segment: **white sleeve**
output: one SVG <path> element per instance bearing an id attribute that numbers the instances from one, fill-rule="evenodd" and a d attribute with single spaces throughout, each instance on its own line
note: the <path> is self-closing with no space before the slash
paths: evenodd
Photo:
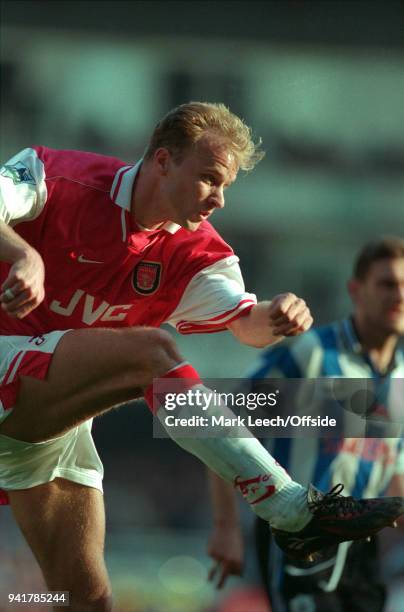
<path id="1" fill-rule="evenodd" d="M 41 212 L 46 202 L 47 196 L 47 190 L 45 182 L 45 172 L 43 162 L 39 159 L 35 150 L 28 147 L 13 157 L 0 168 L 0 220 L 10 225 L 15 225 L 20 222 L 35 219 Z"/>
<path id="2" fill-rule="evenodd" d="M 237 318 L 245 310 L 256 304 L 256 296 L 245 292 L 244 283 L 238 263 L 238 258 L 234 255 L 221 260 L 197 273 L 189 283 L 177 307 L 166 322 L 173 326 L 182 334 L 215 332 L 225 330 L 228 323 Z"/>

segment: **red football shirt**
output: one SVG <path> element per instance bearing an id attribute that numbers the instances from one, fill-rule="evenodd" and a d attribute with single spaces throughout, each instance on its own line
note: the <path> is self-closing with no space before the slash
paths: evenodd
<path id="1" fill-rule="evenodd" d="M 132 188 L 140 164 L 128 165 L 117 159 L 87 152 L 53 150 L 41 146 L 22 151 L 3 166 L 0 172 L 1 186 L 0 217 L 40 253 L 45 263 L 45 301 L 22 320 L 13 319 L 0 310 L 1 334 L 6 335 L 33 335 L 71 328 L 145 325 L 159 326 L 166 321 L 183 333 L 222 331 L 229 322 L 244 313 L 256 303 L 255 296 L 245 292 L 237 258 L 231 249 L 208 222 L 203 222 L 196 232 L 190 232 L 173 223 L 166 223 L 160 230 L 150 231 L 142 229 L 134 223 L 130 213 Z M 7 276 L 9 265 L 0 262 L 0 285 Z"/>
<path id="2" fill-rule="evenodd" d="M 16 232 L 40 253 L 45 263 L 45 300 L 23 320 L 11 318 L 0 308 L 0 335 L 36 336 L 55 330 L 100 326 L 105 327 L 142 325 L 159 326 L 166 321 L 183 333 L 221 331 L 232 320 L 249 310 L 256 301 L 254 296 L 245 292 L 237 257 L 208 222 L 203 222 L 198 230 L 192 233 L 172 223 L 167 223 L 157 231 L 143 230 L 133 222 L 130 212 L 132 188 L 140 164 L 129 166 L 117 159 L 96 154 L 73 151 L 57 151 L 42 147 L 22 150 L 0 169 L 0 219 L 13 226 Z M 14 359 L 30 358 L 30 354 L 21 351 L 15 356 L 0 355 L 0 384 L 3 391 L 10 388 L 15 396 L 15 382 L 8 384 L 11 373 L 16 376 Z M 5 281 L 10 265 L 0 261 L 0 285 Z M 7 502 L 7 497 L 0 491 L 0 504 Z M 0 399 L 0 413 L 5 411 Z"/>

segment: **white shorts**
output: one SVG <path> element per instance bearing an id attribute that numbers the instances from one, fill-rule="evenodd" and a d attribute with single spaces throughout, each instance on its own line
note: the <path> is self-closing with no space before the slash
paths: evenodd
<path id="1" fill-rule="evenodd" d="M 103 467 L 95 447 L 91 434 L 92 418 L 59 437 L 39 443 L 31 443 L 18 440 L 0 434 L 0 504 L 8 502 L 4 491 L 30 488 L 51 481 L 59 476 L 86 486 L 94 487 L 102 491 Z M 18 392 L 19 382 L 19 375 L 30 376 L 45 380 L 51 359 L 58 342 L 67 330 L 32 337 L 26 336 L 0 336 L 0 423 L 11 413 Z"/>
<path id="2" fill-rule="evenodd" d="M 9 413 L 15 402 L 20 382 L 19 375 L 30 376 L 40 379 L 45 379 L 55 349 L 62 336 L 69 330 L 51 332 L 47 334 L 34 336 L 0 336 L 0 424 Z"/>
<path id="3" fill-rule="evenodd" d="M 39 443 L 29 443 L 0 434 L 0 489 L 9 490 L 27 489 L 53 480 L 58 477 L 67 479 L 77 483 L 96 488 L 102 492 L 103 466 L 96 449 L 91 434 L 92 418 L 59 437 Z"/>

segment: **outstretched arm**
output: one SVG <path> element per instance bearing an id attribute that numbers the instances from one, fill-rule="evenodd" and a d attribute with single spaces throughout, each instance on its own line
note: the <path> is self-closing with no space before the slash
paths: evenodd
<path id="1" fill-rule="evenodd" d="M 286 336 L 296 336 L 306 331 L 311 327 L 313 320 L 309 309 L 304 301 L 292 293 L 285 293 L 277 296 L 270 302 L 266 301 L 253 306 L 247 315 L 240 317 L 228 325 L 228 328 L 241 343 L 259 348 L 276 343 Z"/>

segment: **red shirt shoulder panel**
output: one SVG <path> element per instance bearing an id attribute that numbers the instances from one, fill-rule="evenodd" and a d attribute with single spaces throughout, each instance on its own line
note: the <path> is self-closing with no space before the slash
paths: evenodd
<path id="1" fill-rule="evenodd" d="M 116 158 L 89 152 L 70 150 L 57 150 L 42 146 L 34 146 L 33 148 L 44 165 L 45 171 L 46 181 L 53 182 L 59 179 L 64 179 L 77 184 L 83 184 L 89 187 L 103 191 L 109 192 L 116 173 L 120 168 L 128 164 Z"/>

